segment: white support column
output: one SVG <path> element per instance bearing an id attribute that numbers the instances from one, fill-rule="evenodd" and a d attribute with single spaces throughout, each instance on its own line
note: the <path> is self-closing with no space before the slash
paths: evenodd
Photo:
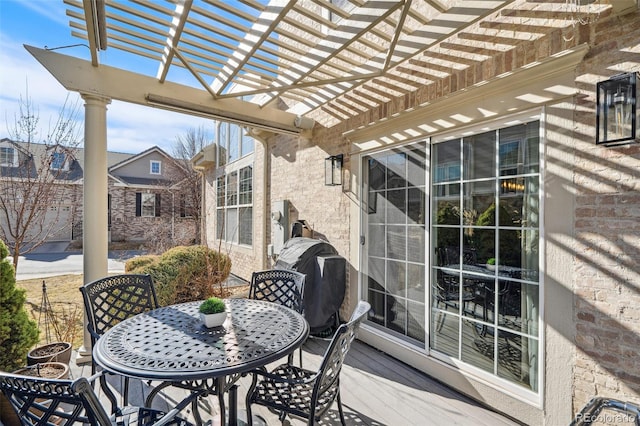
<path id="1" fill-rule="evenodd" d="M 107 122 L 106 118 L 107 106 L 112 100 L 103 96 L 81 93 L 85 103 L 84 161 L 83 202 L 83 282 L 87 283 L 106 276 L 108 272 L 108 187 L 107 164 Z M 86 328 L 87 318 L 85 313 L 84 324 L 83 346 L 78 350 L 77 364 L 91 361 L 91 340 Z"/>

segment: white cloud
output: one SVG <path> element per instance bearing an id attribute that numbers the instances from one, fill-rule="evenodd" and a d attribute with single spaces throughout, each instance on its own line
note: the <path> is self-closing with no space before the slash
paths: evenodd
<path id="1" fill-rule="evenodd" d="M 136 145 L 136 153 L 157 145 L 171 155 L 177 135 L 183 135 L 190 128 L 204 126 L 208 134 L 212 131 L 212 121 L 186 115 L 128 103 L 114 101 L 108 107 L 108 149 L 114 151 L 131 152 L 130 145 Z"/>

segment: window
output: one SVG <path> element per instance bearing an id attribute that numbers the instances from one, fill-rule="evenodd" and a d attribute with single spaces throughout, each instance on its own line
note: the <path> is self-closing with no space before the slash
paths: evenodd
<path id="1" fill-rule="evenodd" d="M 253 182 L 253 170 L 252 166 L 246 166 L 236 170 L 229 172 L 225 175 L 219 176 L 216 181 L 217 195 L 216 235 L 222 240 L 243 245 L 252 245 L 252 239 L 253 221 L 252 212 L 253 190 L 252 186 Z"/>
<path id="2" fill-rule="evenodd" d="M 238 125 L 225 122 L 217 122 L 216 143 L 218 145 L 217 156 L 218 154 L 217 163 L 219 167 L 232 163 L 254 152 L 254 139 L 246 134 L 246 129 Z"/>
<path id="3" fill-rule="evenodd" d="M 136 193 L 136 217 L 160 217 L 160 194 L 146 193 Z"/>
<path id="4" fill-rule="evenodd" d="M 180 194 L 180 218 L 189 218 L 193 217 L 194 210 L 193 203 L 193 197 L 187 194 Z"/>
<path id="5" fill-rule="evenodd" d="M 217 202 L 216 225 L 216 237 L 222 240 L 243 245 L 252 245 L 253 217 L 252 213 L 253 193 L 253 167 L 249 163 L 253 160 L 250 156 L 254 151 L 254 140 L 246 133 L 246 129 L 235 124 L 223 122 L 218 122 L 216 136 L 218 169 L 221 174 L 216 178 L 216 198 Z"/>
<path id="6" fill-rule="evenodd" d="M 66 157 L 64 153 L 60 152 L 53 152 L 51 156 L 51 161 L 50 168 L 53 170 L 61 170 L 66 169 L 65 164 Z"/>
<path id="7" fill-rule="evenodd" d="M 425 283 L 426 257 L 425 253 L 426 181 L 426 144 L 419 144 L 386 151 L 367 157 L 365 165 L 368 178 L 368 207 L 366 215 L 364 268 L 367 274 L 362 281 L 364 286 L 363 293 L 372 306 L 375 313 L 371 320 L 391 334 L 423 348 L 425 344 Z"/>
<path id="8" fill-rule="evenodd" d="M 538 392 L 539 308 L 539 189 L 540 185 L 539 154 L 539 122 L 533 122 L 433 144 L 431 152 L 432 166 L 431 281 L 430 348 L 454 362 L 462 362 L 535 392 Z M 452 157 L 460 158 L 463 173 L 443 173 L 450 169 Z"/>
<path id="9" fill-rule="evenodd" d="M 541 288 L 539 269 L 540 213 L 540 122 L 532 122 L 452 139 L 446 137 L 385 150 L 363 157 L 363 201 L 367 205 L 362 211 L 362 294 L 373 307 L 372 326 L 442 361 L 475 373 L 485 371 L 483 378 L 517 393 L 539 392 L 541 339 L 539 319 Z"/>
<path id="10" fill-rule="evenodd" d="M 150 174 L 159 175 L 161 174 L 161 163 L 160 161 L 152 160 L 150 162 Z"/>
<path id="11" fill-rule="evenodd" d="M 7 166 L 16 167 L 16 152 L 14 148 L 10 147 L 0 147 L 0 166 Z"/>

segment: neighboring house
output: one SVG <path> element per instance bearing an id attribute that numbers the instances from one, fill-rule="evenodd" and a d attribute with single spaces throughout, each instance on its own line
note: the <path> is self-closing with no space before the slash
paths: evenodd
<path id="1" fill-rule="evenodd" d="M 23 243 L 30 244 L 34 241 L 45 239 L 49 241 L 68 241 L 72 239 L 72 225 L 76 208 L 81 201 L 82 192 L 81 188 L 83 169 L 77 149 L 54 144 L 50 145 L 12 141 L 4 137 L 0 142 L 0 195 L 3 199 L 0 220 L 0 225 L 3 229 L 8 243 L 12 243 L 11 232 L 8 231 L 7 216 L 11 217 L 10 222 L 15 224 L 15 218 L 22 214 L 24 218 L 30 214 L 44 214 L 43 218 L 36 218 L 30 221 L 30 229 L 25 233 Z M 25 203 L 38 204 L 37 208 L 32 210 L 21 210 Z M 22 219 L 21 224 L 27 224 Z"/>
<path id="2" fill-rule="evenodd" d="M 188 171 L 185 165 L 171 157 L 158 147 L 154 147 L 135 155 L 109 167 L 109 224 L 111 241 L 136 241 L 153 243 L 160 248 L 196 243 L 198 236 L 199 224 L 196 219 L 200 215 L 193 210 L 199 202 L 200 187 L 192 187 L 187 177 Z"/>
<path id="3" fill-rule="evenodd" d="M 138 154 L 107 152 L 107 159 L 109 171 L 108 220 L 111 241 L 125 241 L 151 243 L 159 247 L 165 247 L 178 244 L 191 244 L 199 237 L 197 218 L 198 214 L 193 208 L 200 200 L 193 200 L 200 190 L 184 183 L 188 172 L 185 164 L 174 159 L 157 146 Z M 57 187 L 56 197 L 61 203 L 42 207 L 46 212 L 44 228 L 51 229 L 46 241 L 68 241 L 82 239 L 84 149 L 32 143 L 15 142 L 5 138 L 0 141 L 0 176 L 16 183 L 26 177 L 37 182 L 37 170 L 46 170 L 40 164 L 48 161 L 52 180 Z M 3 197 L 12 196 L 7 190 Z"/>

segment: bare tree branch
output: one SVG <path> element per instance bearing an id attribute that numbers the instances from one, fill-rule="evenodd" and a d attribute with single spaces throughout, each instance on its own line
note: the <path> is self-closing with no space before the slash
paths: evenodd
<path id="1" fill-rule="evenodd" d="M 4 163 L 0 164 L 0 236 L 6 243 L 12 253 L 14 267 L 17 271 L 18 258 L 22 254 L 29 253 L 41 245 L 52 235 L 71 225 L 70 223 L 59 223 L 60 211 L 68 196 L 72 193 L 75 179 L 69 172 L 78 165 L 75 159 L 76 149 L 82 141 L 78 120 L 80 106 L 77 102 L 71 106 L 67 97 L 54 120 L 50 122 L 44 139 L 39 140 L 38 136 L 40 119 L 38 111 L 29 97 L 27 87 L 27 96 L 20 98 L 19 111 L 14 114 L 12 123 L 7 122 L 7 128 L 11 141 L 3 140 Z"/>
<path id="2" fill-rule="evenodd" d="M 177 178 L 182 182 L 179 186 L 180 208 L 184 209 L 183 214 L 194 218 L 196 239 L 195 243 L 200 245 L 202 238 L 201 234 L 202 202 L 202 184 L 200 174 L 193 167 L 189 160 L 202 150 L 206 146 L 213 142 L 207 138 L 205 129 L 202 126 L 198 128 L 191 128 L 183 135 L 178 135 L 175 142 L 172 153 L 173 157 L 179 161 L 183 167 L 183 175 Z"/>

